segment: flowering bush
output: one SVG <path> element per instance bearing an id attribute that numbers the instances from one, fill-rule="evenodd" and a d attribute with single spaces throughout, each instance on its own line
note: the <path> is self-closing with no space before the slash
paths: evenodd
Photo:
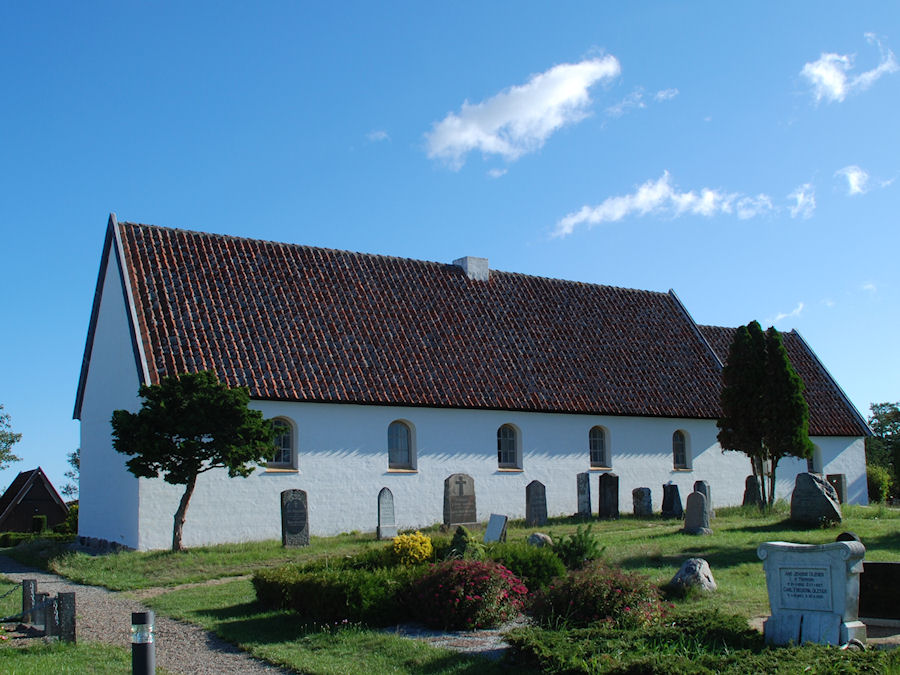
<path id="1" fill-rule="evenodd" d="M 571 626 L 585 626 L 599 622 L 623 628 L 636 628 L 649 626 L 658 623 L 667 611 L 667 606 L 661 601 L 659 591 L 646 577 L 612 568 L 595 561 L 555 581 L 535 596 L 531 605 L 531 613 L 541 623 L 552 626 L 561 623 Z"/>
<path id="2" fill-rule="evenodd" d="M 524 584 L 502 565 L 489 561 L 463 560 L 452 560 L 436 565 L 411 585 L 407 598 L 409 608 L 414 617 L 432 627 L 455 630 L 494 627 L 514 617 L 521 611 L 528 591 Z"/>
<path id="3" fill-rule="evenodd" d="M 416 533 L 399 535 L 393 539 L 393 548 L 394 556 L 400 564 L 409 566 L 423 563 L 431 558 L 433 551 L 432 543 L 430 538 L 418 531 L 414 532 Z"/>

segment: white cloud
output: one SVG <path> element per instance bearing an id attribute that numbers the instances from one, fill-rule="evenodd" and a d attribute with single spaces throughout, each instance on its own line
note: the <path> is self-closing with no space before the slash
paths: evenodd
<path id="1" fill-rule="evenodd" d="M 366 135 L 367 139 L 371 142 L 378 142 L 390 140 L 390 136 L 386 131 L 382 130 L 373 130 Z"/>
<path id="2" fill-rule="evenodd" d="M 877 293 L 877 288 L 875 284 L 871 282 L 867 282 L 861 286 L 861 290 L 872 293 Z"/>
<path id="3" fill-rule="evenodd" d="M 652 214 L 663 214 L 676 217 L 686 214 L 710 217 L 720 213 L 732 214 L 736 211 L 739 218 L 745 219 L 760 215 L 772 209 L 771 200 L 767 195 L 761 194 L 755 197 L 742 197 L 737 193 L 724 193 L 718 190 L 703 188 L 698 191 L 680 192 L 672 185 L 669 172 L 665 171 L 662 177 L 656 181 L 650 180 L 641 185 L 631 194 L 609 197 L 597 206 L 584 206 L 578 211 L 569 214 L 556 223 L 552 236 L 559 237 L 570 235 L 578 225 L 585 224 L 589 227 L 608 222 L 617 222 L 630 215 L 641 216 Z"/>
<path id="4" fill-rule="evenodd" d="M 626 96 L 622 101 L 606 109 L 607 114 L 613 117 L 620 117 L 628 111 L 635 108 L 642 109 L 647 107 L 643 100 L 643 88 L 637 88 Z"/>
<path id="5" fill-rule="evenodd" d="M 790 214 L 792 218 L 800 217 L 807 219 L 813 215 L 816 206 L 815 197 L 815 191 L 812 183 L 806 183 L 797 187 L 793 192 L 788 195 L 788 199 L 796 201 L 790 208 Z"/>
<path id="6" fill-rule="evenodd" d="M 825 298 L 827 299 L 822 300 L 822 304 L 826 307 L 828 308 L 832 308 L 835 306 L 835 302 L 831 299 L 829 298 Z"/>
<path id="7" fill-rule="evenodd" d="M 679 90 L 676 88 L 668 88 L 670 89 L 658 90 L 654 96 L 654 99 L 659 102 L 670 100 L 674 98 L 679 94 Z"/>
<path id="8" fill-rule="evenodd" d="M 795 317 L 799 316 L 804 308 L 804 303 L 799 301 L 797 305 L 790 313 L 778 313 L 775 317 L 771 319 L 767 319 L 765 323 L 769 324 L 773 326 L 782 320 L 786 318 Z"/>
<path id="9" fill-rule="evenodd" d="M 488 176 L 495 179 L 501 177 L 507 173 L 507 169 L 492 168 L 488 172 Z"/>
<path id="10" fill-rule="evenodd" d="M 525 84 L 511 87 L 482 102 L 473 104 L 465 100 L 458 114 L 450 113 L 426 134 L 428 157 L 445 161 L 455 170 L 462 167 L 469 152 L 477 149 L 486 154 L 499 155 L 509 161 L 540 148 L 550 135 L 565 125 L 575 123 L 587 116 L 590 102 L 589 90 L 596 82 L 611 80 L 621 73 L 620 64 L 614 56 L 609 55 L 572 64 L 561 64 L 534 76 Z"/>
<path id="11" fill-rule="evenodd" d="M 848 94 L 863 91 L 869 87 L 882 76 L 896 72 L 900 67 L 892 51 L 884 48 L 874 34 L 868 32 L 865 36 L 870 44 L 877 45 L 881 58 L 879 65 L 854 77 L 848 77 L 854 66 L 854 55 L 822 53 L 819 59 L 805 64 L 800 74 L 807 79 L 811 85 L 817 102 L 826 99 L 830 102 L 843 101 Z"/>
<path id="12" fill-rule="evenodd" d="M 867 183 L 869 179 L 869 174 L 858 166 L 854 165 L 849 165 L 835 172 L 835 176 L 842 176 L 847 179 L 848 187 L 848 196 L 863 194 L 867 191 Z"/>

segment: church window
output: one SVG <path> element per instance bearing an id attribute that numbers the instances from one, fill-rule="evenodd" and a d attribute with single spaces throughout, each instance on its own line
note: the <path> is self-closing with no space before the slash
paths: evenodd
<path id="1" fill-rule="evenodd" d="M 267 466 L 275 468 L 295 468 L 294 437 L 293 427 L 288 421 L 279 418 L 274 420 L 272 423 L 275 433 L 274 446 L 275 444 L 275 454 L 273 459 L 267 463 Z"/>
<path id="2" fill-rule="evenodd" d="M 676 469 L 687 470 L 691 468 L 687 437 L 683 431 L 678 430 L 674 432 L 672 439 L 673 467 Z"/>
<path id="3" fill-rule="evenodd" d="M 519 468 L 518 455 L 518 450 L 519 440 L 517 430 L 511 424 L 504 424 L 498 430 L 497 437 L 498 459 L 498 464 L 499 468 Z"/>
<path id="4" fill-rule="evenodd" d="M 410 470 L 415 468 L 414 458 L 413 435 L 410 427 L 407 423 L 398 420 L 391 423 L 388 428 L 388 449 L 389 469 L 401 469 Z"/>
<path id="5" fill-rule="evenodd" d="M 590 429 L 589 436 L 589 444 L 590 466 L 598 468 L 610 468 L 611 464 L 607 444 L 607 434 L 605 428 L 596 426 Z"/>

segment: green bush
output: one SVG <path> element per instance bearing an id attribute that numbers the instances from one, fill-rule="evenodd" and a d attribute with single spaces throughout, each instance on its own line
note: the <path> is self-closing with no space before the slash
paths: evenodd
<path id="1" fill-rule="evenodd" d="M 400 594 L 424 569 L 401 566 L 373 570 L 355 569 L 338 569 L 306 571 L 294 564 L 256 571 L 252 580 L 258 601 L 265 607 L 275 609 L 291 609 L 309 621 L 317 623 L 361 622 L 371 625 L 387 625 L 402 620 L 405 613 L 401 603 Z"/>
<path id="2" fill-rule="evenodd" d="M 565 574 L 566 569 L 563 563 L 551 547 L 538 547 L 530 545 L 525 542 L 512 542 L 492 545 L 488 553 L 489 558 L 503 565 L 526 584 L 532 591 L 545 587 L 555 578 Z"/>
<path id="3" fill-rule="evenodd" d="M 0 547 L 4 548 L 16 546 L 24 542 L 29 542 L 40 539 L 45 540 L 63 542 L 70 541 L 74 538 L 71 534 L 63 533 L 44 532 L 40 533 L 28 532 L 4 532 L 0 534 Z"/>
<path id="4" fill-rule="evenodd" d="M 558 540 L 554 537 L 554 551 L 564 564 L 567 569 L 579 569 L 589 561 L 597 558 L 601 555 L 603 548 L 596 537 L 591 531 L 591 525 L 583 526 L 579 525 L 574 533 L 562 536 Z"/>
<path id="5" fill-rule="evenodd" d="M 78 503 L 70 505 L 66 519 L 54 527 L 53 531 L 57 533 L 64 534 L 73 535 L 77 534 L 78 524 L 78 511 L 79 507 Z"/>
<path id="6" fill-rule="evenodd" d="M 480 560 L 484 559 L 485 553 L 485 546 L 463 526 L 459 525 L 456 529 L 451 541 L 449 550 L 447 554 L 447 559 L 469 559 Z"/>
<path id="7" fill-rule="evenodd" d="M 597 623 L 621 627 L 646 627 L 656 623 L 667 613 L 667 606 L 662 602 L 658 589 L 646 577 L 609 567 L 601 563 L 594 562 L 588 564 L 581 570 L 572 571 L 535 595 L 531 604 L 531 613 L 542 625 L 586 626 Z"/>
<path id="8" fill-rule="evenodd" d="M 868 494 L 870 502 L 885 502 L 890 495 L 893 487 L 893 478 L 889 470 L 882 466 L 878 465 L 867 465 L 867 478 Z"/>
<path id="9" fill-rule="evenodd" d="M 515 617 L 522 610 L 527 594 L 527 587 L 505 567 L 492 561 L 452 560 L 433 566 L 428 572 L 413 583 L 406 595 L 406 602 L 412 616 L 429 626 L 441 629 L 460 630 L 495 627 L 505 621 Z"/>

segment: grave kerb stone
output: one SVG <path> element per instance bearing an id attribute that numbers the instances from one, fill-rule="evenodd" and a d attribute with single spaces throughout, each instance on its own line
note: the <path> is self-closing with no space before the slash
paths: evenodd
<path id="1" fill-rule="evenodd" d="M 766 643 L 780 645 L 793 643 L 815 642 L 834 645 L 847 644 L 852 638 L 866 642 L 866 627 L 858 618 L 859 590 L 859 577 L 866 548 L 859 542 L 837 542 L 820 545 L 811 545 L 782 542 L 766 542 L 759 545 L 757 555 L 763 561 L 772 616 L 764 624 Z"/>

